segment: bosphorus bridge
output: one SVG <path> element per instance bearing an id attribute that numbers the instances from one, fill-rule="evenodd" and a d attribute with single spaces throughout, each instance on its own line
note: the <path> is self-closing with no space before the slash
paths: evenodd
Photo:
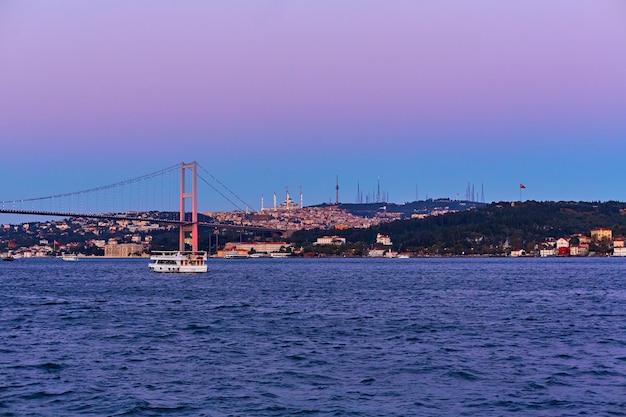
<path id="1" fill-rule="evenodd" d="M 9 200 L 0 200 L 0 213 L 12 214 L 114 220 L 137 221 L 180 226 L 179 250 L 184 250 L 184 243 L 187 236 L 191 237 L 193 251 L 197 251 L 198 247 L 197 239 L 199 226 L 204 226 L 225 229 L 251 230 L 281 232 L 280 230 L 252 226 L 198 221 L 198 198 L 197 185 L 199 181 L 207 185 L 223 198 L 230 202 L 237 210 L 248 210 L 250 206 L 235 193 L 207 170 L 195 161 L 191 163 L 181 163 L 141 176 L 112 184 L 79 191 L 40 197 Z"/>

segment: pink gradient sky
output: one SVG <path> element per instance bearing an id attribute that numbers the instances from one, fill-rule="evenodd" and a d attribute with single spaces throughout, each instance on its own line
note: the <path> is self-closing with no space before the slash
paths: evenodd
<path id="1" fill-rule="evenodd" d="M 335 175 L 339 173 L 342 202 L 354 202 L 357 187 L 375 187 L 378 176 L 392 202 L 411 201 L 418 197 L 463 197 L 467 183 L 484 184 L 487 201 L 516 200 L 520 181 L 527 186 L 525 197 L 538 200 L 626 200 L 626 189 L 622 184 L 626 146 L 626 3 L 620 0 L 433 1 L 184 1 L 58 1 L 5 0 L 0 3 L 0 153 L 12 156 L 0 165 L 1 200 L 48 195 L 98 186 L 141 175 L 183 161 L 197 160 L 247 201 L 259 204 L 261 194 L 283 193 L 285 187 L 303 187 L 306 205 L 334 199 Z M 217 195 L 203 203 L 203 210 L 233 209 Z M 57 172 L 62 181 L 45 182 L 51 172 Z"/>

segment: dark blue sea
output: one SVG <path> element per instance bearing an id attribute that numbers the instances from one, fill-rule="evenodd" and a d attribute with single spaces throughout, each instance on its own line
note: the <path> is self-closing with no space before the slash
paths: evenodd
<path id="1" fill-rule="evenodd" d="M 610 258 L 564 259 L 301 259 L 209 260 L 209 273 L 192 275 L 149 273 L 146 260 L 82 260 L 78 262 L 26 259 L 0 263 L 0 416 L 301 416 L 626 416 L 626 259 Z"/>

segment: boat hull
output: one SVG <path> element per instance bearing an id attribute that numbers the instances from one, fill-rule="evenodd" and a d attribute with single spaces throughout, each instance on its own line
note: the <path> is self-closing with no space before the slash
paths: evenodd
<path id="1" fill-rule="evenodd" d="M 154 272 L 177 273 L 201 273 L 209 271 L 207 265 L 199 266 L 189 266 L 165 265 L 161 265 L 150 263 L 149 268 Z"/>
<path id="2" fill-rule="evenodd" d="M 165 251 L 164 251 L 162 252 L 154 252 L 149 260 L 153 261 L 148 265 L 151 271 L 163 273 L 203 273 L 208 271 L 208 268 L 206 264 L 206 252 Z"/>

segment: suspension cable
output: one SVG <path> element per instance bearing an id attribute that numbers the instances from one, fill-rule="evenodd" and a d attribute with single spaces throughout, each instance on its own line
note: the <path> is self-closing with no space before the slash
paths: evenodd
<path id="1" fill-rule="evenodd" d="M 198 163 L 198 167 L 209 175 L 213 180 L 219 184 L 238 200 L 246 207 L 250 207 L 251 209 L 251 205 L 250 205 L 243 200 L 229 188 L 225 185 L 223 183 L 207 170 L 199 164 Z M 214 187 L 210 184 L 209 184 L 213 189 L 241 210 L 238 206 L 225 196 L 221 193 Z M 207 180 L 202 179 L 207 183 L 208 184 Z"/>
<path id="2" fill-rule="evenodd" d="M 0 201 L 2 204 L 6 203 L 27 202 L 38 201 L 57 198 L 68 197 L 83 194 L 106 190 L 135 183 L 161 175 L 179 169 L 180 164 L 177 164 L 170 167 L 148 174 L 135 178 L 104 186 L 89 189 L 81 191 L 61 194 L 54 195 L 50 196 L 16 200 L 6 200 Z"/>
<path id="3" fill-rule="evenodd" d="M 198 174 L 197 173 L 198 178 L 199 178 L 220 195 L 229 202 L 235 207 L 240 210 L 243 211 L 243 209 L 221 192 L 204 178 Z"/>

